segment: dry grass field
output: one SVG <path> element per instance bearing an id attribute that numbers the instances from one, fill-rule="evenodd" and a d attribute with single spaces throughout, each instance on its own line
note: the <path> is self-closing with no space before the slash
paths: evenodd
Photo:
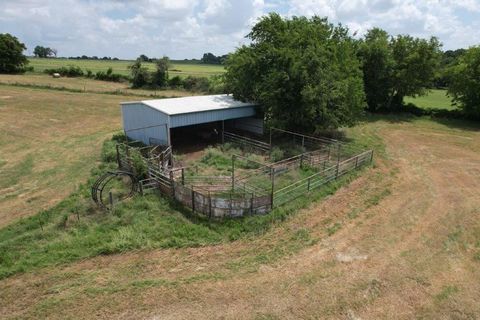
<path id="1" fill-rule="evenodd" d="M 88 177 L 90 171 L 97 163 L 103 141 L 121 129 L 119 102 L 139 98 L 129 96 L 87 93 L 78 93 L 0 85 L 0 226 L 4 226 L 8 223 L 25 216 L 31 215 L 56 203 L 71 192 Z"/>
<path id="2" fill-rule="evenodd" d="M 176 249 L 148 249 L 86 259 L 73 263 L 39 268 L 0 280 L 0 314 L 7 319 L 89 319 L 93 318 L 112 319 L 389 319 L 474 319 L 480 317 L 480 201 L 480 125 L 457 121 L 440 121 L 404 116 L 369 117 L 362 124 L 347 130 L 348 135 L 358 137 L 375 150 L 375 165 L 365 171 L 355 180 L 321 202 L 314 202 L 262 234 L 216 245 Z M 4 225 L 20 217 L 32 214 L 57 202 L 83 181 L 98 159 L 101 142 L 120 128 L 119 102 L 127 97 L 103 94 L 62 92 L 0 85 L 0 225 Z"/>

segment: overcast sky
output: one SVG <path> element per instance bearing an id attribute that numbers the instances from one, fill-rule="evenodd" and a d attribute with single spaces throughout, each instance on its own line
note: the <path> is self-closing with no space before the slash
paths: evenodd
<path id="1" fill-rule="evenodd" d="M 444 49 L 453 49 L 480 44 L 480 0 L 263 0 L 72 0 L 0 0 L 0 33 L 11 32 L 27 45 L 29 55 L 36 44 L 56 48 L 60 56 L 92 55 L 125 58 L 134 58 L 143 53 L 153 57 L 166 55 L 174 59 L 199 58 L 205 52 L 211 52 L 218 55 L 227 53 L 246 41 L 244 37 L 253 23 L 262 15 L 274 11 L 286 16 L 299 15 L 311 15 L 327 16 L 331 22 L 341 22 L 360 35 L 373 26 L 378 26 L 393 34 L 406 33 L 420 37 L 437 36 L 444 45 Z"/>

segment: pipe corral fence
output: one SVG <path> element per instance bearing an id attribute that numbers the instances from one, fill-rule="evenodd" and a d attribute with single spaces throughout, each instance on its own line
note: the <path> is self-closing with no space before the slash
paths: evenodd
<path id="1" fill-rule="evenodd" d="M 139 182 L 139 191 L 143 194 L 151 190 L 157 190 L 181 203 L 196 213 L 210 218 L 233 217 L 266 213 L 300 196 L 320 188 L 327 183 L 373 162 L 373 150 L 360 150 L 338 140 L 326 138 L 314 137 L 271 127 L 268 138 L 260 139 L 234 132 L 222 132 L 221 142 L 233 144 L 241 148 L 270 158 L 270 162 L 262 163 L 256 162 L 241 155 L 232 155 L 231 175 L 215 176 L 187 175 L 185 171 L 192 168 L 175 166 L 171 145 L 167 147 L 161 146 L 136 147 L 129 143 L 116 144 L 118 169 L 137 173 L 139 160 L 145 170 L 146 178 Z M 283 175 L 296 169 L 306 167 L 312 168 L 315 172 L 309 176 L 289 181 L 280 187 L 275 184 Z M 298 153 L 276 161 L 271 160 L 275 149 L 282 150 Z M 236 165 L 238 161 L 251 162 L 253 169 L 237 172 Z M 263 176 L 262 185 L 254 182 Z M 264 183 L 268 180 L 268 186 Z"/>

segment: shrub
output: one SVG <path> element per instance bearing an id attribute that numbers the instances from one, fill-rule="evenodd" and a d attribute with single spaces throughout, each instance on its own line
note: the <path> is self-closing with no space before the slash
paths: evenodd
<path id="1" fill-rule="evenodd" d="M 183 82 L 181 78 L 179 76 L 175 76 L 171 78 L 170 78 L 168 82 L 169 86 L 172 88 L 177 88 L 183 86 Z"/>
<path id="2" fill-rule="evenodd" d="M 61 76 L 72 77 L 80 77 L 84 75 L 83 71 L 80 67 L 71 65 L 72 66 L 56 68 L 49 69 L 45 69 L 44 72 L 51 75 L 55 73 L 59 73 Z"/>
<path id="3" fill-rule="evenodd" d="M 277 147 L 273 147 L 271 150 L 270 155 L 271 161 L 276 162 L 282 160 L 284 157 L 284 151 Z"/>
<path id="4" fill-rule="evenodd" d="M 199 77 L 189 76 L 183 80 L 183 86 L 186 90 L 198 92 L 208 92 L 210 87 L 210 83 L 207 77 Z"/>
<path id="5" fill-rule="evenodd" d="M 98 80 L 115 82 L 119 82 L 128 78 L 120 74 L 113 73 L 113 70 L 110 66 L 105 73 L 104 71 L 99 71 L 95 74 L 94 79 Z"/>

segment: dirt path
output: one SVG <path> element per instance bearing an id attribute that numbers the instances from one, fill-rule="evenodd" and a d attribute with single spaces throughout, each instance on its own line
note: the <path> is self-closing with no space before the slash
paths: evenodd
<path id="1" fill-rule="evenodd" d="M 400 123 L 374 126 L 386 143 L 386 157 L 378 160 L 376 166 L 328 199 L 301 212 L 263 236 L 247 241 L 212 247 L 144 252 L 90 259 L 73 265 L 9 278 L 0 283 L 0 314 L 22 317 L 80 318 L 165 319 L 277 319 L 319 318 L 362 319 L 393 318 L 472 319 L 480 317 L 480 194 L 480 132 L 458 130 L 428 123 Z M 307 234 L 311 242 L 298 248 L 291 247 L 292 239 Z"/>

